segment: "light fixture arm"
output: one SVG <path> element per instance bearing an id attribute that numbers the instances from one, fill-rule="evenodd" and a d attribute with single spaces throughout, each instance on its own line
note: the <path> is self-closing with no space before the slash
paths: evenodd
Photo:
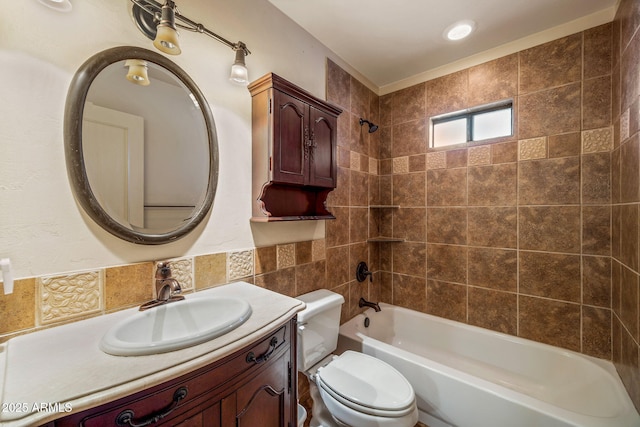
<path id="1" fill-rule="evenodd" d="M 214 39 L 235 51 L 242 50 L 245 56 L 251 53 L 246 44 L 240 41 L 234 43 L 215 33 L 208 29 L 203 25 L 192 20 L 181 14 L 176 7 L 175 16 L 177 26 L 188 31 L 202 33 Z M 146 12 L 154 16 L 156 20 L 161 13 L 162 5 L 154 0 L 130 0 L 131 2 L 139 7 Z"/>

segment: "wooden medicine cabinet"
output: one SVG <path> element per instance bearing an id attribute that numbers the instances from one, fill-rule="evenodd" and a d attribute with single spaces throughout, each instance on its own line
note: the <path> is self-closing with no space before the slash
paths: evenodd
<path id="1" fill-rule="evenodd" d="M 273 73 L 269 73 L 248 86 L 252 98 L 252 140 L 253 146 L 252 221 L 264 222 L 279 221 L 336 219 L 326 208 L 327 195 L 336 187 L 337 171 L 337 119 L 342 110 L 320 99 Z"/>

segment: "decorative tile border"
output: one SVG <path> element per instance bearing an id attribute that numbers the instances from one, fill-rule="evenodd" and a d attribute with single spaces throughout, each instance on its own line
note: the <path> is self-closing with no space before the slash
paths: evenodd
<path id="1" fill-rule="evenodd" d="M 538 137 L 540 138 L 535 138 L 523 140 L 518 141 L 519 145 L 518 155 L 520 160 L 529 160 L 547 158 L 547 137 Z"/>
<path id="2" fill-rule="evenodd" d="M 441 151 L 439 152 L 427 153 L 426 165 L 428 170 L 435 169 L 442 169 L 446 168 L 446 151 Z"/>
<path id="3" fill-rule="evenodd" d="M 588 153 L 605 152 L 611 151 L 613 147 L 613 127 L 606 127 L 608 128 L 603 128 L 585 131 L 582 132 L 582 153 L 584 154 Z M 628 132 L 628 123 L 627 125 L 627 134 Z"/>
<path id="4" fill-rule="evenodd" d="M 468 166 L 491 165 L 491 147 L 487 145 L 484 146 L 470 147 L 468 151 Z"/>
<path id="5" fill-rule="evenodd" d="M 174 259 L 170 260 L 170 265 L 172 273 L 172 277 L 176 279 L 180 284 L 183 291 L 188 290 L 194 290 L 194 273 L 193 258 L 181 258 L 179 259 Z"/>
<path id="6" fill-rule="evenodd" d="M 86 271 L 61 273 L 30 278 L 20 278 L 21 281 L 32 280 L 35 292 L 24 303 L 33 307 L 34 322 L 25 328 L 21 326 L 3 331 L 2 337 L 6 338 L 17 332 L 23 333 L 61 323 L 70 322 L 141 304 L 151 298 L 151 291 L 156 262 L 149 261 Z M 183 290 L 194 291 L 220 285 L 238 280 L 253 280 L 255 273 L 255 261 L 256 247 L 248 250 L 229 252 L 222 252 L 189 257 L 169 259 L 173 277 L 180 282 Z M 326 239 L 318 239 L 305 242 L 273 245 L 275 251 L 274 268 L 281 269 L 296 266 L 296 245 L 303 244 L 309 247 L 310 262 L 314 262 L 326 260 Z M 109 285 L 116 294 L 121 292 L 127 295 L 109 306 Z M 128 282 L 130 274 L 136 274 L 140 276 L 132 279 L 136 289 L 124 289 L 120 283 L 124 280 Z M 111 271 L 113 278 L 109 278 L 107 271 Z M 115 278 L 115 283 L 108 283 Z"/>
<path id="7" fill-rule="evenodd" d="M 630 110 L 628 109 L 624 111 L 620 117 L 620 142 L 622 142 L 629 138 L 630 128 Z"/>
<path id="8" fill-rule="evenodd" d="M 101 300 L 102 292 L 102 271 L 90 271 L 85 272 L 39 277 L 37 281 L 39 304 L 38 314 L 41 325 L 45 325 L 58 322 L 65 321 L 99 312 L 102 308 Z"/>
<path id="9" fill-rule="evenodd" d="M 245 250 L 247 251 L 232 252 L 227 254 L 229 280 L 231 281 L 252 276 L 254 263 L 253 254 L 253 250 Z"/>
<path id="10" fill-rule="evenodd" d="M 379 161 L 376 159 L 370 157 L 369 160 L 369 173 L 374 175 L 378 175 L 379 173 Z"/>
<path id="11" fill-rule="evenodd" d="M 360 162 L 361 162 L 360 158 L 360 154 L 352 151 L 350 155 L 350 169 L 356 171 L 360 171 Z"/>
<path id="12" fill-rule="evenodd" d="M 409 158 L 407 157 L 396 157 L 398 158 L 393 158 L 393 164 L 392 168 L 393 174 L 404 174 L 409 173 Z"/>
<path id="13" fill-rule="evenodd" d="M 277 269 L 281 269 L 295 266 L 295 243 L 278 245 L 277 246 Z"/>

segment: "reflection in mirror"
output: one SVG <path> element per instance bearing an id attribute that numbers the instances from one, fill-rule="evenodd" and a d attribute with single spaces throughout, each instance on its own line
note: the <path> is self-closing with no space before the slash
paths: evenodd
<path id="1" fill-rule="evenodd" d="M 145 49 L 122 47 L 105 51 L 91 58 L 79 69 L 69 90 L 65 115 L 65 140 L 69 175 L 80 203 L 90 216 L 111 233 L 135 243 L 158 244 L 175 240 L 192 230 L 203 218 L 211 207 L 217 181 L 217 144 L 214 124 L 208 104 L 193 81 L 176 65 L 162 56 Z"/>

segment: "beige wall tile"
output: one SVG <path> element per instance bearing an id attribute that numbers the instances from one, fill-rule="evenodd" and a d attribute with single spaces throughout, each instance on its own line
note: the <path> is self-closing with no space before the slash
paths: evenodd
<path id="1" fill-rule="evenodd" d="M 227 283 L 227 257 L 226 253 L 218 253 L 216 254 L 198 256 L 194 258 L 195 272 L 195 287 L 199 290 Z"/>
<path id="2" fill-rule="evenodd" d="M 154 280 L 155 266 L 153 262 L 142 263 L 108 268 L 105 269 L 105 280 L 104 284 L 105 300 L 105 309 L 108 311 L 116 310 L 140 304 L 155 298 Z"/>
<path id="3" fill-rule="evenodd" d="M 2 318 L 2 322 L 0 322 L 0 334 L 8 334 L 19 331 L 34 328 L 36 324 L 36 316 L 35 312 L 36 306 L 36 282 L 35 278 L 14 280 L 14 290 L 12 294 L 5 295 L 4 292 L 0 293 L 0 318 Z"/>

